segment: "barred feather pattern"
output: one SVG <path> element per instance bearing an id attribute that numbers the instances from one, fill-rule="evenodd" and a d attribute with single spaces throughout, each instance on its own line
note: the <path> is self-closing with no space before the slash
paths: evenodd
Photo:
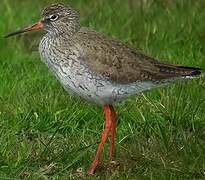
<path id="1" fill-rule="evenodd" d="M 162 85 L 151 82 L 152 81 L 142 82 L 140 81 L 128 84 L 121 84 L 110 81 L 109 79 L 92 71 L 81 59 L 83 56 L 83 50 L 77 45 L 70 45 L 70 46 L 66 43 L 69 48 L 63 49 L 62 43 L 63 45 L 65 41 L 60 38 L 53 38 L 47 33 L 41 41 L 39 46 L 39 50 L 42 60 L 55 75 L 56 77 L 67 91 L 72 94 L 77 95 L 87 100 L 95 103 L 100 105 L 111 104 L 120 102 L 130 96 L 153 88 Z"/>

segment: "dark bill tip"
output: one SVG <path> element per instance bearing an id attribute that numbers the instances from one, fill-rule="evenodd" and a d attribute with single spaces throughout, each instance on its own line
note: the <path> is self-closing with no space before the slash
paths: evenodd
<path id="1" fill-rule="evenodd" d="M 23 30 L 19 30 L 8 34 L 3 37 L 6 38 L 16 35 L 23 33 L 25 32 Z"/>
<path id="2" fill-rule="evenodd" d="M 4 36 L 4 38 L 6 38 L 16 35 L 27 32 L 41 29 L 43 28 L 43 21 L 41 21 L 33 25 L 20 30 L 13 32 L 10 33 Z"/>

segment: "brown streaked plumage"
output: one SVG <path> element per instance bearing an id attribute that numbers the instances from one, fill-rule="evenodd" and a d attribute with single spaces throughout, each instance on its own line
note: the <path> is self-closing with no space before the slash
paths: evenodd
<path id="1" fill-rule="evenodd" d="M 85 50 L 85 54 L 84 61 L 92 70 L 109 78 L 113 81 L 124 84 L 131 83 L 138 81 L 144 81 L 149 80 L 159 82 L 166 79 L 187 76 L 196 75 L 200 73 L 199 68 L 193 68 L 163 63 L 155 59 L 145 55 L 128 46 L 124 44 L 118 40 L 108 38 L 101 34 L 86 28 L 82 28 L 76 35 L 77 41 L 83 48 Z"/>
<path id="2" fill-rule="evenodd" d="M 107 139 L 110 135 L 110 147 L 109 156 L 113 160 L 115 149 L 115 141 L 117 122 L 117 115 L 112 105 L 117 101 L 120 101 L 132 95 L 167 84 L 181 78 L 186 78 L 198 76 L 201 72 L 199 68 L 188 67 L 163 63 L 153 58 L 147 56 L 126 45 L 118 40 L 111 39 L 99 33 L 84 27 L 80 25 L 79 13 L 71 7 L 60 4 L 54 4 L 46 8 L 42 13 L 43 19 L 38 23 L 29 27 L 7 35 L 9 37 L 17 34 L 34 30 L 43 29 L 48 33 L 43 37 L 39 46 L 39 51 L 42 59 L 59 80 L 66 90 L 103 106 L 105 115 L 105 128 L 102 134 L 101 142 L 98 147 L 95 158 L 88 172 L 89 176 L 94 173 L 99 163 L 101 154 Z"/>

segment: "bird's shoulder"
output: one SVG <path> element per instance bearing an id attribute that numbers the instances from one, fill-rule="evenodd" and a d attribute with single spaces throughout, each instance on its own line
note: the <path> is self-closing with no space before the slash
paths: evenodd
<path id="1" fill-rule="evenodd" d="M 131 83 L 142 79 L 146 70 L 146 72 L 152 70 L 156 71 L 157 69 L 153 64 L 156 60 L 144 54 L 124 43 L 118 40 L 113 38 L 109 38 L 102 34 L 93 30 L 86 28 L 81 28 L 81 29 L 76 36 L 76 40 L 78 44 L 82 47 L 84 56 L 83 61 L 94 71 L 109 78 L 114 81 L 121 83 Z"/>

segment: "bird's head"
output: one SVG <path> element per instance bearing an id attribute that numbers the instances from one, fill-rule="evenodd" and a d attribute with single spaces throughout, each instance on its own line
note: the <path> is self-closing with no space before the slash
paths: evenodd
<path id="1" fill-rule="evenodd" d="M 54 36 L 58 36 L 64 33 L 68 33 L 66 34 L 71 35 L 80 29 L 80 20 L 79 13 L 75 10 L 69 6 L 61 4 L 52 4 L 44 9 L 42 13 L 42 18 L 39 22 L 35 24 L 19 30 L 8 34 L 4 37 L 8 37 L 23 33 L 32 31 L 42 29 L 46 30 L 48 33 Z"/>

